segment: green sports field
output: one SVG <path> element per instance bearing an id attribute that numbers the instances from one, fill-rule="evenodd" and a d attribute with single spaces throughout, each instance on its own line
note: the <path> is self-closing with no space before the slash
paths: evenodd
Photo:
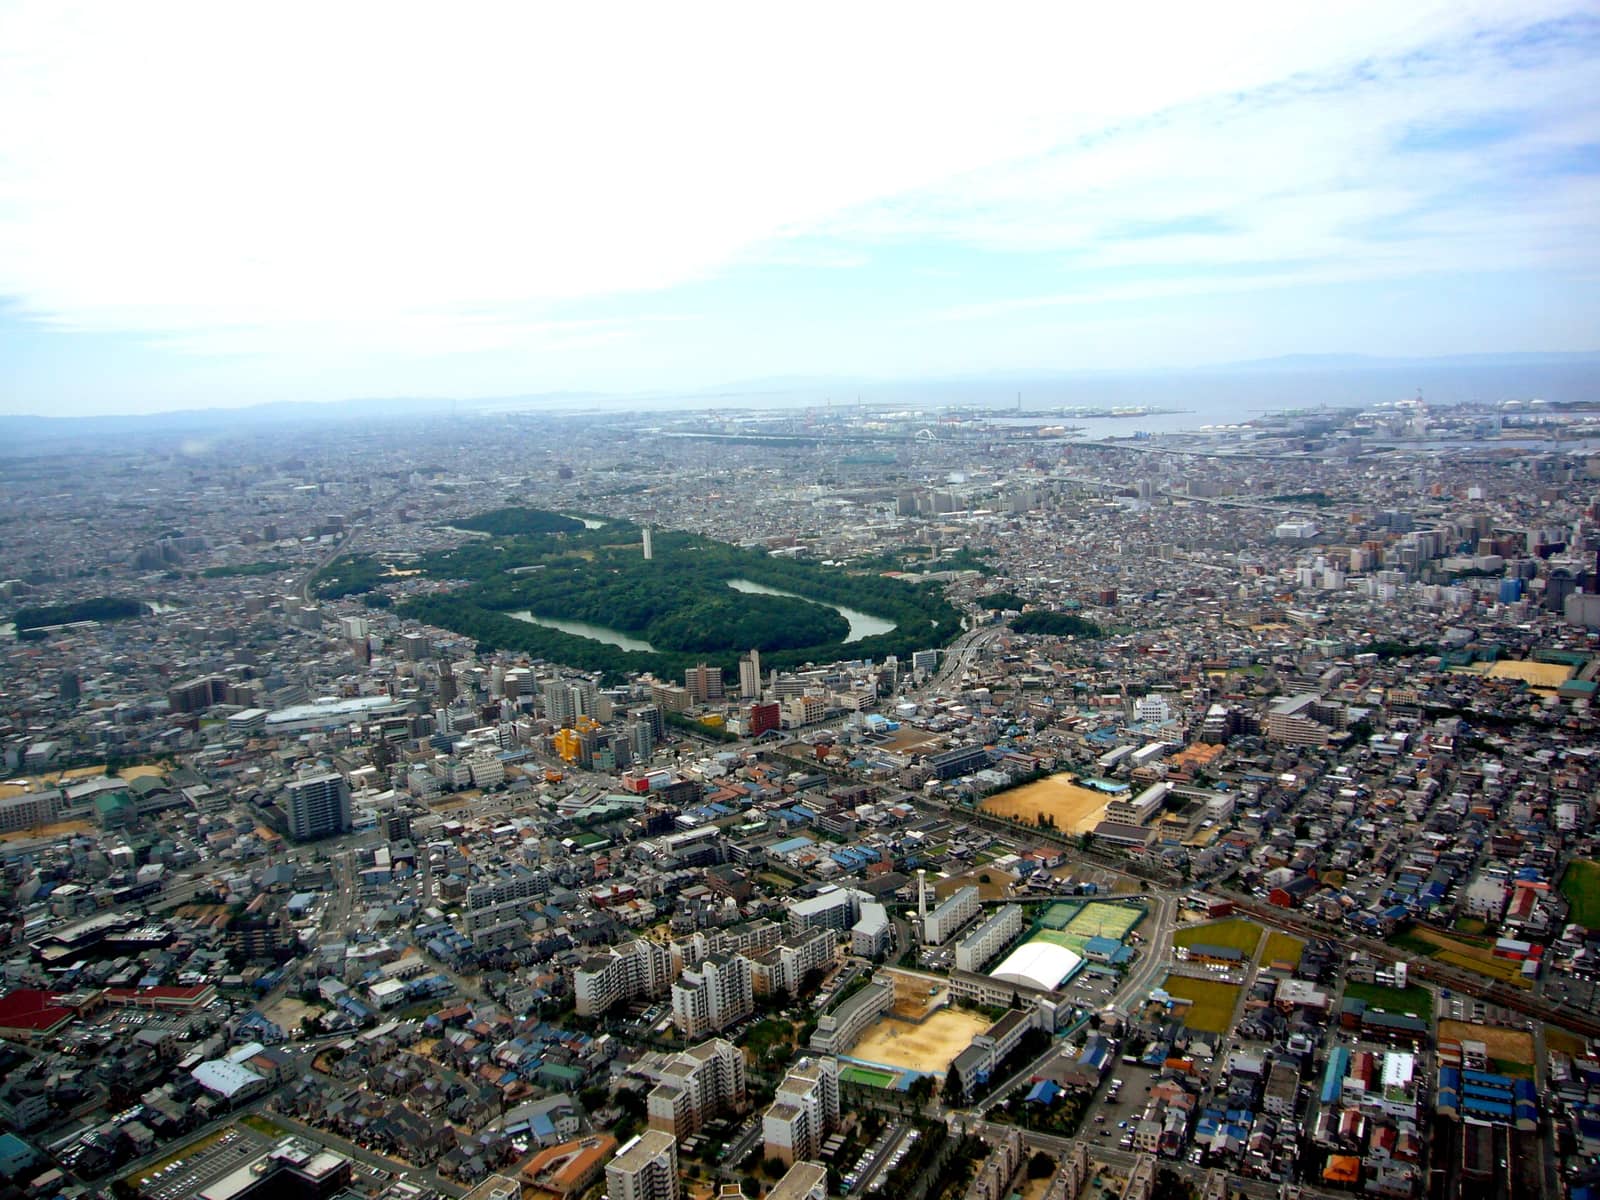
<path id="1" fill-rule="evenodd" d="M 851 1065 L 840 1069 L 839 1079 L 844 1082 L 886 1089 L 893 1087 L 898 1077 L 894 1073 Z"/>

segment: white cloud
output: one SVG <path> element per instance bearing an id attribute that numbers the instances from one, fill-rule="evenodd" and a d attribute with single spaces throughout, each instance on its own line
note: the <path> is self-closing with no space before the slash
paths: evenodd
<path id="1" fill-rule="evenodd" d="M 979 11 L 968 5 L 438 5 L 14 4 L 0 14 L 0 294 L 59 328 L 154 334 L 204 353 L 352 345 L 426 352 L 624 336 L 626 326 L 573 327 L 562 320 L 575 300 L 672 287 L 743 261 L 785 262 L 785 238 L 830 227 L 858 238 L 929 236 L 1026 249 L 1079 249 L 1089 267 L 1140 266 L 1175 248 L 1106 236 L 1119 224 L 1208 211 L 1239 218 L 1251 237 L 1190 236 L 1177 249 L 1201 264 L 1345 253 L 1351 225 L 1403 214 L 1422 189 L 1417 178 L 1342 188 L 1340 174 L 1381 149 L 1372 131 L 1472 102 L 1495 64 L 1418 64 L 1354 95 L 1293 98 L 1294 80 L 1326 76 L 1442 42 L 1456 45 L 1506 21 L 1498 4 L 1395 5 L 1386 1 L 1343 5 L 1013 6 Z M 1284 103 L 1261 107 L 1230 100 L 1276 84 L 1290 88 Z M 1564 6 L 1518 6 L 1521 24 Z M 851 258 L 812 247 L 798 253 L 845 265 Z"/>

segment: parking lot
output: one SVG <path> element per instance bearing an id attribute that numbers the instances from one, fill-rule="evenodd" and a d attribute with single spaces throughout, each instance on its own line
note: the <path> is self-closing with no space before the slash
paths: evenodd
<path id="1" fill-rule="evenodd" d="M 160 1168 L 157 1172 L 140 1177 L 142 1194 L 152 1200 L 188 1200 L 218 1179 L 243 1165 L 263 1152 L 269 1146 L 266 1138 L 247 1127 L 237 1126 L 223 1132 L 217 1140 Z"/>
<path id="2" fill-rule="evenodd" d="M 1147 1091 L 1154 1073 L 1148 1068 L 1119 1062 L 1113 1066 L 1108 1078 L 1101 1088 L 1080 1135 L 1093 1143 L 1121 1149 L 1120 1142 L 1129 1131 L 1122 1123 L 1131 1123 L 1142 1117 L 1147 1099 Z M 1123 1081 L 1116 1100 L 1109 1099 L 1113 1083 L 1117 1078 Z"/>

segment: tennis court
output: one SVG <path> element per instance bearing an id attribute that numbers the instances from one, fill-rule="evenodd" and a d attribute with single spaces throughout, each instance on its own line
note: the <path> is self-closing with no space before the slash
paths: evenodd
<path id="1" fill-rule="evenodd" d="M 1040 923 L 1043 928 L 1054 930 L 1065 929 L 1082 908 L 1082 904 L 1058 901 L 1050 904 L 1039 918 Z"/>
<path id="2" fill-rule="evenodd" d="M 1144 918 L 1143 910 L 1124 904 L 1097 902 L 1091 902 L 1084 905 L 1081 910 L 1065 927 L 1065 932 L 1082 938 L 1105 937 L 1120 941 Z"/>

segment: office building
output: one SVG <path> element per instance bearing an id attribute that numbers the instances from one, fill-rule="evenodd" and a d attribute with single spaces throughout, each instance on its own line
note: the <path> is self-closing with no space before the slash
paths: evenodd
<path id="1" fill-rule="evenodd" d="M 322 1200 L 345 1190 L 352 1178 L 351 1159 L 298 1137 L 287 1137 L 280 1140 L 272 1150 L 253 1159 L 211 1183 L 198 1194 L 201 1200 Z"/>
<path id="2" fill-rule="evenodd" d="M 684 1038 L 695 1037 L 720 1030 L 754 1012 L 753 983 L 750 960 L 741 955 L 714 954 L 708 956 L 696 969 L 686 971 L 671 988 L 673 1023 Z"/>
<path id="3" fill-rule="evenodd" d="M 823 1143 L 839 1126 L 838 1060 L 830 1058 L 802 1059 L 779 1084 L 772 1104 L 763 1115 L 764 1156 L 788 1164 L 820 1157 Z"/>
<path id="4" fill-rule="evenodd" d="M 697 1132 L 714 1116 L 742 1105 L 746 1096 L 746 1066 L 743 1052 L 730 1042 L 717 1037 L 672 1056 L 662 1071 L 660 1080 L 647 1096 L 648 1126 L 670 1133 L 680 1141 Z"/>
<path id="5" fill-rule="evenodd" d="M 670 1133 L 657 1129 L 649 1129 L 627 1142 L 605 1169 L 608 1200 L 680 1200 L 676 1138 Z"/>
<path id="6" fill-rule="evenodd" d="M 308 841 L 349 832 L 351 828 L 350 788 L 344 778 L 336 773 L 330 772 L 291 781 L 285 791 L 284 805 L 290 837 L 297 841 Z"/>

